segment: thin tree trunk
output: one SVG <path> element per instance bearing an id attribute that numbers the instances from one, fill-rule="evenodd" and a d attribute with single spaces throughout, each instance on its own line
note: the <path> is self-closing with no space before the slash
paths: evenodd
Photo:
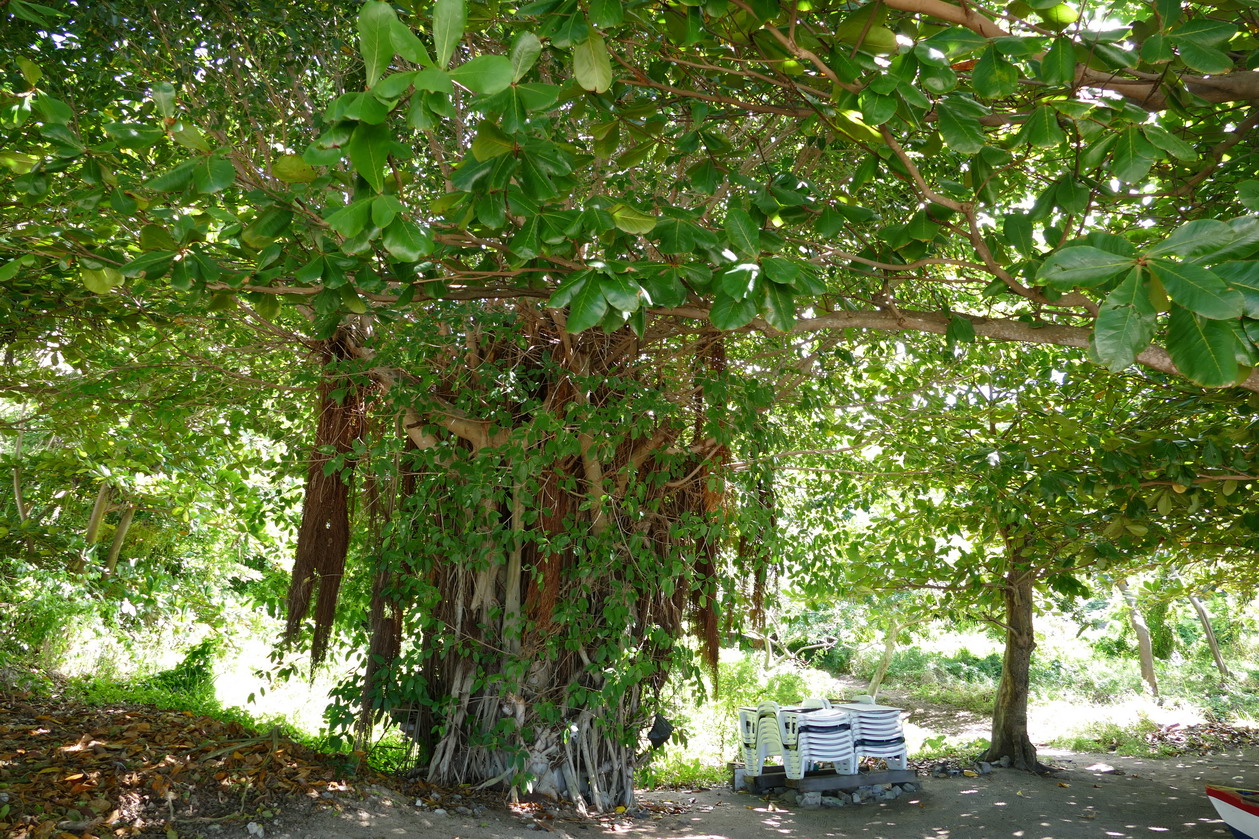
<path id="1" fill-rule="evenodd" d="M 898 635 L 902 627 L 898 621 L 893 621 L 885 637 L 883 654 L 878 666 L 868 686 L 867 693 L 872 697 L 877 698 L 878 692 L 889 668 L 895 652 Z"/>
<path id="2" fill-rule="evenodd" d="M 1191 592 L 1188 597 L 1203 627 L 1205 636 L 1218 670 L 1223 679 L 1231 680 L 1233 675 L 1227 666 L 1222 656 L 1217 637 L 1214 631 L 1208 614 L 1203 603 Z"/>
<path id="3" fill-rule="evenodd" d="M 124 510 L 114 532 L 105 565 L 105 572 L 111 575 L 115 572 L 116 566 L 129 529 L 137 511 L 136 503 L 130 503 Z"/>
<path id="4" fill-rule="evenodd" d="M 1118 580 L 1116 585 L 1128 608 L 1129 618 L 1137 638 L 1141 675 L 1155 699 L 1159 697 L 1159 691 L 1155 669 L 1152 641 L 1148 626 L 1139 608 L 1136 598 L 1124 580 Z"/>
<path id="5" fill-rule="evenodd" d="M 102 483 L 99 488 L 85 532 L 84 537 L 87 546 L 74 561 L 71 568 L 72 573 L 81 573 L 84 569 L 89 554 L 99 538 L 100 529 L 108 509 L 112 489 L 108 483 Z"/>
<path id="6" fill-rule="evenodd" d="M 14 465 L 12 471 L 12 482 L 17 511 L 18 521 L 24 524 L 29 518 L 29 511 L 23 497 L 23 490 L 20 464 L 21 460 L 24 432 L 18 431 L 15 445 L 14 458 Z"/>
<path id="7" fill-rule="evenodd" d="M 1032 771 L 1044 771 L 1045 767 L 1038 762 L 1036 749 L 1028 734 L 1028 707 L 1031 658 L 1036 645 L 1034 633 L 1034 588 L 1032 575 L 1016 569 L 1007 574 L 1004 590 L 1006 624 L 1006 641 L 1002 672 L 993 716 L 991 746 L 985 755 L 987 762 L 1009 757 L 1011 767 Z"/>

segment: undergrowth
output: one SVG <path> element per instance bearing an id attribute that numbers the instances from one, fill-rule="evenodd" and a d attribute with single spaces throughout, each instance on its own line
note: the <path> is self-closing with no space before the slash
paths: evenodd
<path id="1" fill-rule="evenodd" d="M 181 662 L 174 667 L 140 679 L 124 680 L 94 676 L 76 676 L 65 681 L 62 691 L 66 697 L 92 706 L 139 705 L 209 717 L 224 723 L 234 723 L 255 734 L 276 732 L 282 738 L 307 747 L 336 761 L 340 770 L 352 774 L 364 765 L 382 774 L 395 774 L 409 768 L 401 732 L 391 731 L 364 752 L 354 750 L 351 744 L 322 732 L 313 734 L 294 726 L 287 720 L 279 716 L 254 714 L 240 707 L 223 705 L 215 698 L 213 666 L 218 647 L 211 639 L 189 649 Z"/>

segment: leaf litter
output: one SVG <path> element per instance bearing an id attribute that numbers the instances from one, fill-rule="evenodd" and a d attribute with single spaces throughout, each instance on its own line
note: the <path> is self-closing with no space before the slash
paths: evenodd
<path id="1" fill-rule="evenodd" d="M 171 839 L 208 823 L 274 815 L 297 806 L 334 805 L 338 796 L 356 793 L 356 784 L 386 784 L 390 780 L 360 766 L 356 772 L 350 755 L 327 755 L 287 739 L 276 730 L 258 735 L 239 724 L 185 712 L 133 706 L 88 706 L 64 699 L 0 693 L 0 834 L 16 839 L 100 839 L 159 834 Z"/>

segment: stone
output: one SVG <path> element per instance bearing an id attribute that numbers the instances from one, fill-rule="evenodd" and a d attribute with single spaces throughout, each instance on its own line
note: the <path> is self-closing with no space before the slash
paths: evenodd
<path id="1" fill-rule="evenodd" d="M 251 821 L 246 826 L 247 833 L 251 836 L 257 837 L 260 839 L 265 836 L 265 829 L 257 823 Z"/>
<path id="2" fill-rule="evenodd" d="M 838 797 L 823 795 L 821 798 L 821 804 L 823 807 L 836 808 L 846 806 L 846 801 Z"/>
<path id="3" fill-rule="evenodd" d="M 917 791 L 918 789 L 917 785 L 913 783 L 905 783 L 901 785 L 901 789 L 906 793 L 912 793 Z"/>
<path id="4" fill-rule="evenodd" d="M 465 806 L 459 806 L 455 808 L 455 813 L 462 815 L 472 815 L 473 811 L 469 808 Z"/>
<path id="5" fill-rule="evenodd" d="M 437 808 L 432 811 L 435 815 L 447 815 L 447 810 L 443 808 Z"/>
<path id="6" fill-rule="evenodd" d="M 858 805 L 863 802 L 863 795 L 859 790 L 851 794 L 852 803 Z"/>
<path id="7" fill-rule="evenodd" d="M 798 795 L 798 805 L 803 809 L 818 809 L 822 806 L 821 797 L 821 792 L 806 792 Z"/>
<path id="8" fill-rule="evenodd" d="M 798 802 L 799 796 L 798 792 L 794 789 L 788 789 L 781 795 L 780 800 L 785 804 L 790 805 L 794 805 Z"/>
<path id="9" fill-rule="evenodd" d="M 1010 768 L 1012 761 L 1009 755 L 1004 755 L 995 763 L 1002 768 Z"/>

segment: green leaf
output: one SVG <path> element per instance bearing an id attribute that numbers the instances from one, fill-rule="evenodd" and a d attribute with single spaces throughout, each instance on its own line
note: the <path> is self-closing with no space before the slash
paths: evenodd
<path id="1" fill-rule="evenodd" d="M 360 50 L 365 62 L 366 87 L 372 87 L 389 66 L 395 54 L 393 31 L 399 21 L 391 4 L 385 0 L 367 0 L 360 10 L 357 23 L 360 40 Z"/>
<path id="2" fill-rule="evenodd" d="M 172 251 L 178 250 L 179 245 L 167 229 L 157 224 L 145 224 L 140 233 L 139 243 L 142 250 L 149 251 L 157 250 Z"/>
<path id="3" fill-rule="evenodd" d="M 596 33 L 573 48 L 574 72 L 576 79 L 583 89 L 599 93 L 606 92 L 611 86 L 613 77 L 610 57 L 603 36 Z"/>
<path id="4" fill-rule="evenodd" d="M 1259 210 L 1259 180 L 1253 179 L 1249 179 L 1241 183 L 1238 188 L 1238 200 L 1245 208 L 1254 212 Z"/>
<path id="5" fill-rule="evenodd" d="M 868 88 L 859 93 L 859 103 L 863 119 L 868 125 L 878 125 L 887 122 L 897 113 L 897 101 L 895 97 L 879 95 Z"/>
<path id="6" fill-rule="evenodd" d="M 1153 163 L 1154 155 L 1154 148 L 1135 127 L 1131 127 L 1120 134 L 1114 145 L 1111 172 L 1116 178 L 1125 183 L 1137 183 L 1147 175 Z"/>
<path id="7" fill-rule="evenodd" d="M 370 218 L 373 200 L 369 197 L 354 202 L 331 213 L 325 220 L 329 226 L 345 238 L 356 236 L 367 224 Z"/>
<path id="8" fill-rule="evenodd" d="M 972 79 L 976 93 L 988 99 L 999 99 L 1013 94 L 1018 86 L 1018 72 L 1016 67 L 999 53 L 994 45 L 990 45 L 978 61 L 972 71 Z"/>
<path id="9" fill-rule="evenodd" d="M 660 241 L 658 247 L 661 253 L 668 254 L 690 254 L 695 251 L 696 241 L 694 226 L 688 222 L 672 218 L 661 218 L 653 231 Z"/>
<path id="10" fill-rule="evenodd" d="M 542 50 L 542 44 L 537 35 L 532 32 L 526 31 L 518 34 L 512 43 L 509 54 L 509 59 L 512 69 L 512 83 L 519 82 L 534 65 Z"/>
<path id="11" fill-rule="evenodd" d="M 631 312 L 637 310 L 642 302 L 642 290 L 640 286 L 623 273 L 599 275 L 598 280 L 602 293 L 609 305 L 622 312 Z"/>
<path id="12" fill-rule="evenodd" d="M 0 267 L 0 283 L 7 282 L 13 279 L 24 265 L 33 264 L 36 259 L 28 254 L 9 261 Z"/>
<path id="13" fill-rule="evenodd" d="M 406 72 L 398 72 L 382 77 L 372 88 L 371 93 L 378 101 L 390 108 L 395 104 L 397 100 L 407 93 L 413 85 L 419 71 L 410 71 Z"/>
<path id="14" fill-rule="evenodd" d="M 945 143 L 952 149 L 964 154 L 975 154 L 984 147 L 984 135 L 979 116 L 983 113 L 983 109 L 975 110 L 976 103 L 956 97 L 951 97 L 938 103 L 938 127 Z"/>
<path id="15" fill-rule="evenodd" d="M 195 169 L 198 161 L 190 160 L 181 163 L 173 168 L 146 181 L 145 186 L 158 192 L 176 192 L 185 189 L 192 181 Z"/>
<path id="16" fill-rule="evenodd" d="M 1060 37 L 1055 39 L 1050 49 L 1042 58 L 1038 75 L 1041 81 L 1053 86 L 1068 86 L 1074 84 L 1077 63 L 1073 44 L 1069 38 Z"/>
<path id="17" fill-rule="evenodd" d="M 121 270 L 123 276 L 131 278 L 141 277 L 149 279 L 155 279 L 164 275 L 169 272 L 176 253 L 172 250 L 165 251 L 153 251 L 145 254 L 125 264 Z"/>
<path id="18" fill-rule="evenodd" d="M 767 322 L 776 329 L 782 332 L 790 332 L 796 323 L 794 295 L 791 288 L 777 282 L 768 282 L 767 287 L 767 292 L 762 312 Z"/>
<path id="19" fill-rule="evenodd" d="M 743 300 L 753 296 L 758 284 L 760 273 L 760 267 L 754 263 L 740 263 L 728 267 L 720 274 L 718 279 L 720 291 L 735 300 Z"/>
<path id="20" fill-rule="evenodd" d="M 287 154 L 277 159 L 272 165 L 272 172 L 276 178 L 286 183 L 308 183 L 314 180 L 318 174 L 314 167 L 305 162 L 299 155 Z"/>
<path id="21" fill-rule="evenodd" d="M 715 296 L 709 315 L 710 320 L 717 329 L 728 330 L 737 329 L 751 322 L 757 316 L 758 308 L 754 295 L 750 295 L 740 301 L 724 293 L 719 291 Z"/>
<path id="22" fill-rule="evenodd" d="M 1180 57 L 1189 68 L 1203 74 L 1219 74 L 1226 73 L 1234 68 L 1234 62 L 1227 52 L 1213 47 L 1203 46 L 1193 41 L 1187 41 L 1179 44 L 1178 49 Z"/>
<path id="23" fill-rule="evenodd" d="M 124 278 L 121 272 L 111 267 L 103 267 L 99 269 L 85 269 L 80 271 L 80 279 L 86 288 L 96 294 L 106 294 L 123 283 Z"/>
<path id="24" fill-rule="evenodd" d="M 1147 249 L 1145 256 L 1159 257 L 1169 254 L 1174 255 L 1186 260 L 1205 258 L 1231 245 L 1236 237 L 1234 230 L 1224 222 L 1212 219 L 1200 219 L 1186 223 L 1175 230 L 1162 242 Z"/>
<path id="25" fill-rule="evenodd" d="M 945 333 L 946 340 L 951 347 L 959 343 L 974 343 L 976 339 L 976 334 L 973 323 L 969 319 L 955 313 L 951 317 Z"/>
<path id="26" fill-rule="evenodd" d="M 164 118 L 173 119 L 177 114 L 175 88 L 170 82 L 164 81 L 154 85 L 150 94 L 160 113 Z"/>
<path id="27" fill-rule="evenodd" d="M 43 77 L 43 72 L 39 65 L 27 57 L 19 56 L 16 62 L 23 77 L 30 88 L 34 88 Z"/>
<path id="28" fill-rule="evenodd" d="M 513 82 L 513 70 L 509 59 L 500 55 L 480 55 L 450 70 L 449 75 L 452 80 L 473 92 L 486 95 L 492 95 L 507 89 Z"/>
<path id="29" fill-rule="evenodd" d="M 1145 124 L 1140 128 L 1148 140 L 1155 146 L 1182 161 L 1191 161 L 1196 160 L 1198 156 L 1193 146 L 1159 126 L 1154 124 Z"/>
<path id="30" fill-rule="evenodd" d="M 1056 110 L 1046 105 L 1041 105 L 1036 108 L 1022 128 L 1016 138 L 1017 143 L 1028 143 L 1034 147 L 1041 148 L 1056 147 L 1066 142 L 1066 134 L 1059 124 Z"/>
<path id="31" fill-rule="evenodd" d="M 236 171 L 231 161 L 215 156 L 204 159 L 196 165 L 193 180 L 197 193 L 212 194 L 227 188 L 235 181 Z"/>
<path id="32" fill-rule="evenodd" d="M 1232 288 L 1240 292 L 1243 297 L 1243 312 L 1245 316 L 1254 319 L 1259 319 L 1259 262 L 1251 261 L 1233 261 L 1213 266 L 1212 272 Z"/>
<path id="33" fill-rule="evenodd" d="M 109 123 L 102 126 L 105 133 L 116 142 L 119 147 L 130 149 L 145 149 L 150 147 L 164 136 L 165 132 L 162 128 L 133 123 Z"/>
<path id="34" fill-rule="evenodd" d="M 1033 235 L 1033 226 L 1031 218 L 1027 215 L 1022 213 L 1012 213 L 1005 216 L 1003 220 L 1003 232 L 1006 238 L 1014 249 L 1025 256 L 1031 256 L 1035 251 Z"/>
<path id="35" fill-rule="evenodd" d="M 761 252 L 760 231 L 748 212 L 738 207 L 730 207 L 727 212 L 724 227 L 726 233 L 732 246 L 737 252 L 747 256 L 758 256 Z"/>
<path id="36" fill-rule="evenodd" d="M 589 20 L 591 24 L 604 29 L 619 25 L 624 20 L 624 9 L 621 0 L 591 0 L 589 7 Z"/>
<path id="37" fill-rule="evenodd" d="M 1162 284 L 1168 295 L 1174 302 L 1204 318 L 1215 320 L 1228 320 L 1240 317 L 1243 310 L 1243 298 L 1240 292 L 1225 285 L 1224 281 L 1210 271 L 1192 263 L 1179 263 L 1161 259 L 1151 259 L 1148 264 L 1149 270 Z"/>
<path id="38" fill-rule="evenodd" d="M 1073 246 L 1056 251 L 1046 260 L 1037 273 L 1037 278 L 1055 288 L 1064 290 L 1076 287 L 1094 287 L 1102 284 L 1132 267 L 1135 260 L 1090 246 Z"/>
<path id="39" fill-rule="evenodd" d="M 385 229 L 383 240 L 384 247 L 395 258 L 404 262 L 414 262 L 432 253 L 435 246 L 431 236 L 417 225 L 399 216 Z"/>
<path id="40" fill-rule="evenodd" d="M 600 287 L 600 283 L 592 277 L 573 294 L 570 304 L 566 327 L 569 333 L 576 334 L 594 326 L 600 322 L 608 310 L 608 303 Z"/>
<path id="41" fill-rule="evenodd" d="M 506 134 L 491 121 L 486 120 L 478 124 L 477 135 L 472 144 L 471 149 L 473 156 L 480 161 L 485 161 L 503 155 L 512 153 L 516 148 L 516 143 L 514 139 Z"/>
<path id="42" fill-rule="evenodd" d="M 657 223 L 657 218 L 630 206 L 619 203 L 609 208 L 617 228 L 627 233 L 638 235 L 644 235 L 651 232 L 655 227 Z"/>
<path id="43" fill-rule="evenodd" d="M 180 122 L 171 130 L 171 138 L 184 147 L 200 152 L 209 152 L 212 148 L 202 131 L 192 124 Z"/>
<path id="44" fill-rule="evenodd" d="M 454 89 L 450 74 L 443 70 L 433 67 L 417 72 L 414 78 L 413 83 L 417 90 L 422 90 L 434 93 L 449 94 L 453 93 Z"/>
<path id="45" fill-rule="evenodd" d="M 390 26 L 390 33 L 394 51 L 406 60 L 422 67 L 432 67 L 434 62 L 427 52 L 423 44 L 409 25 L 395 17 Z"/>
<path id="46" fill-rule="evenodd" d="M 593 272 L 588 269 L 574 272 L 566 277 L 552 294 L 547 303 L 549 308 L 562 308 L 568 306 L 574 297 L 591 277 Z"/>
<path id="47" fill-rule="evenodd" d="M 1236 359 L 1235 349 L 1242 339 L 1238 322 L 1206 319 L 1178 306 L 1172 306 L 1167 334 L 1167 349 L 1174 363 L 1186 377 L 1200 385 L 1211 387 L 1221 387 L 1235 383 L 1240 372 Z"/>
<path id="48" fill-rule="evenodd" d="M 349 158 L 354 168 L 378 193 L 384 190 L 384 176 L 391 139 L 389 132 L 384 126 L 361 123 L 355 127 L 348 145 Z"/>
<path id="49" fill-rule="evenodd" d="M 1149 345 L 1156 331 L 1156 310 L 1151 300 L 1148 286 L 1139 267 L 1134 266 L 1127 277 L 1108 295 L 1101 308 L 1095 324 L 1094 347 L 1100 361 L 1112 371 L 1120 371 L 1134 363 L 1136 355 Z"/>
<path id="50" fill-rule="evenodd" d="M 437 67 L 445 68 L 449 63 L 456 47 L 463 36 L 466 24 L 466 13 L 465 0 L 436 0 L 433 13 L 433 32 L 436 62 Z"/>

